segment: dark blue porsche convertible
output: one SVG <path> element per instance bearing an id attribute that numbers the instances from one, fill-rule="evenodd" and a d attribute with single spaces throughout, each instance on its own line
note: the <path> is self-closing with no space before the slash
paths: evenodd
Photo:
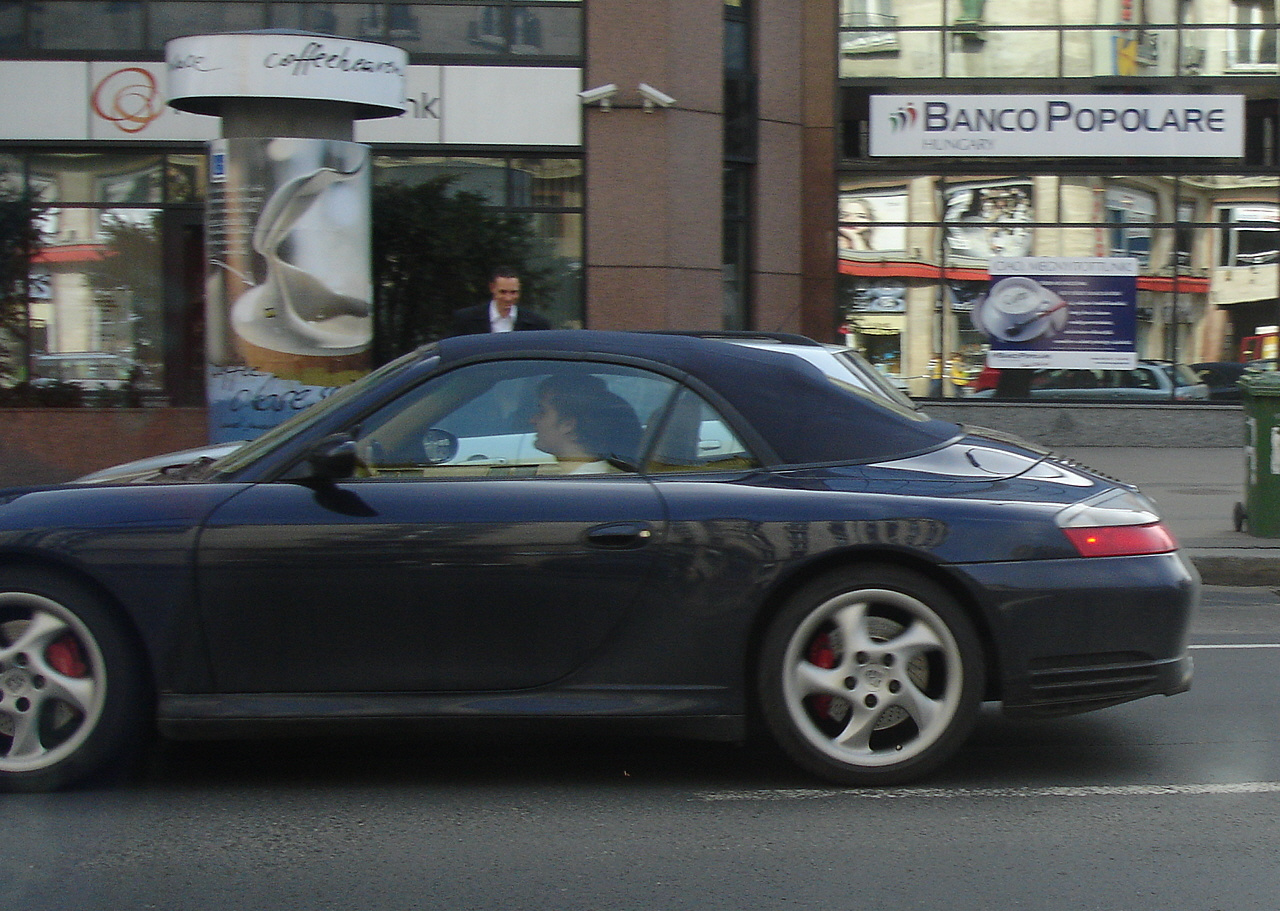
<path id="1" fill-rule="evenodd" d="M 329 731 L 364 722 L 509 724 L 516 720 L 621 721 L 691 738 L 740 739 L 761 726 L 799 766 L 839 784 L 869 786 L 908 782 L 937 768 L 964 742 L 984 701 L 1000 701 L 1007 712 L 1049 715 L 1089 710 L 1189 687 L 1188 626 L 1199 597 L 1199 577 L 1139 491 L 1019 442 L 932 419 L 816 363 L 788 353 L 695 336 L 577 331 L 449 338 L 389 364 L 231 454 L 134 480 L 0 491 L 0 788 L 31 791 L 69 786 L 127 766 L 156 730 L 167 736 L 248 736 L 276 728 Z"/>

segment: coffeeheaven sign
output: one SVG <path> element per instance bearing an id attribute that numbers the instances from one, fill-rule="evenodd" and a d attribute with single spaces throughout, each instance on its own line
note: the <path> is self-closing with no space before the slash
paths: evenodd
<path id="1" fill-rule="evenodd" d="M 870 111 L 870 152 L 873 157 L 1057 157 L 1067 153 L 1074 157 L 1242 158 L 1245 108 L 1243 95 L 1029 95 L 1010 96 L 976 95 L 872 96 Z"/>
<path id="2" fill-rule="evenodd" d="M 227 101 L 239 99 L 284 99 L 332 101 L 350 104 L 357 119 L 402 115 L 405 105 L 405 78 L 409 55 L 401 48 L 350 39 L 291 32 L 249 32 L 175 38 L 166 43 L 166 59 L 168 103 L 179 110 L 197 114 L 221 114 Z"/>

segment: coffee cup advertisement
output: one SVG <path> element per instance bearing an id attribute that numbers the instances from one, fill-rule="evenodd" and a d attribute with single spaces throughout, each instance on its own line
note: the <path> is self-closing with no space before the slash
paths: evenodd
<path id="1" fill-rule="evenodd" d="M 990 284 L 987 293 L 976 302 L 969 315 L 974 328 L 986 336 L 988 346 L 987 365 L 999 368 L 1075 368 L 1130 369 L 1136 362 L 1136 313 L 1138 262 L 1134 258 L 996 257 L 989 261 Z"/>
<path id="2" fill-rule="evenodd" d="M 206 342 L 211 441 L 250 439 L 289 415 L 293 408 L 244 407 L 246 402 L 311 402 L 368 371 L 372 330 L 372 284 L 370 274 L 370 171 L 368 146 L 344 141 L 288 138 L 234 138 L 212 142 L 207 247 Z"/>

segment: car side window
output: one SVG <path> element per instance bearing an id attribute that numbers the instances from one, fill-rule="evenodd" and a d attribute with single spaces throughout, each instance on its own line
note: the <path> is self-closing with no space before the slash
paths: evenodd
<path id="1" fill-rule="evenodd" d="M 625 365 L 546 360 L 504 360 L 467 365 L 441 375 L 404 394 L 364 421 L 355 437 L 362 475 L 384 478 L 494 478 L 625 474 L 639 470 L 651 431 L 648 424 L 652 416 L 664 414 L 677 386 L 673 379 Z"/>
<path id="2" fill-rule="evenodd" d="M 719 413 L 692 390 L 684 389 L 678 395 L 658 432 L 646 469 L 650 473 L 723 470 L 738 470 L 756 467 L 760 464 Z"/>

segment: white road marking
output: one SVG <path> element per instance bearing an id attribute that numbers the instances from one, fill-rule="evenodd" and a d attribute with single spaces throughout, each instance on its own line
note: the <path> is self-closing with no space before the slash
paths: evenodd
<path id="1" fill-rule="evenodd" d="M 1052 786 L 1017 788 L 943 788 L 914 787 L 882 789 L 767 789 L 748 791 L 708 792 L 698 795 L 697 799 L 708 802 L 727 801 L 780 801 L 826 799 L 840 797 L 883 800 L 912 799 L 1091 797 L 1136 797 L 1181 795 L 1200 796 L 1280 793 L 1280 780 L 1236 783 L 1168 784 L 1098 786 Z M 1280 649 L 1280 643 L 1192 644 L 1189 649 L 1200 650 Z"/>
<path id="2" fill-rule="evenodd" d="M 1274 643 L 1259 643 L 1257 644 L 1218 644 L 1190 645 L 1188 649 L 1198 650 L 1221 649 L 1280 649 L 1280 644 Z"/>
<path id="3" fill-rule="evenodd" d="M 886 800 L 891 799 L 912 799 L 1091 797 L 1133 797 L 1183 795 L 1200 796 L 1280 793 L 1280 781 L 1261 782 L 1146 785 L 1086 786 L 1054 786 L 1015 788 L 942 788 L 840 789 L 770 789 L 749 791 L 709 792 L 698 795 L 698 799 L 709 802 L 720 801 L 778 801 L 823 799 L 839 797 Z"/>

